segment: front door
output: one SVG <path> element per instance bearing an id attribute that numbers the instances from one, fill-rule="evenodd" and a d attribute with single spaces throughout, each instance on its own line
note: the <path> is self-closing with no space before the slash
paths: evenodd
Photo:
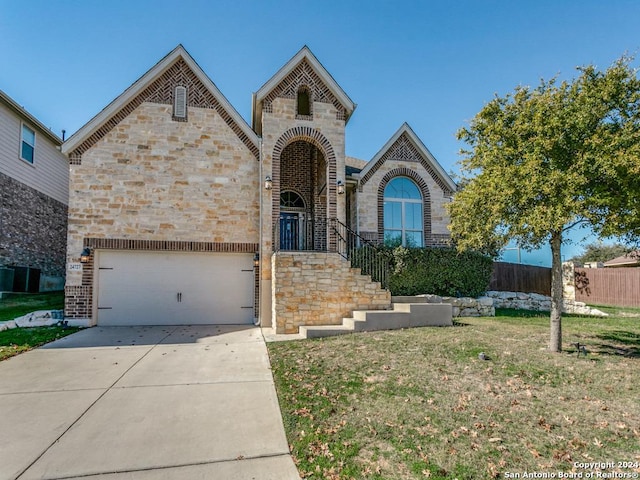
<path id="1" fill-rule="evenodd" d="M 300 230 L 301 229 L 299 213 L 291 212 L 281 212 L 280 217 L 280 250 L 301 250 L 302 248 Z"/>

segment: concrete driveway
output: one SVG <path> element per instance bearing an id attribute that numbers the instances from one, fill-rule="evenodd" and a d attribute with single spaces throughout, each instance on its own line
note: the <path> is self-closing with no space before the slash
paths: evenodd
<path id="1" fill-rule="evenodd" d="M 179 326 L 174 327 L 97 327 L 85 330 L 38 349 L 0 363 L 0 430 L 3 438 L 0 450 L 0 479 L 68 479 L 72 478 L 148 480 L 153 479 L 300 479 L 289 454 L 265 344 L 259 327 Z"/>

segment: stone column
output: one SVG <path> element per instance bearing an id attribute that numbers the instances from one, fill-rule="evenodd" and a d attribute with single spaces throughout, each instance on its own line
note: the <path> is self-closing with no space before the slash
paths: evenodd
<path id="1" fill-rule="evenodd" d="M 576 264 L 573 262 L 565 262 L 562 264 L 563 280 L 563 296 L 564 300 L 575 301 L 576 297 L 575 286 L 575 270 Z"/>

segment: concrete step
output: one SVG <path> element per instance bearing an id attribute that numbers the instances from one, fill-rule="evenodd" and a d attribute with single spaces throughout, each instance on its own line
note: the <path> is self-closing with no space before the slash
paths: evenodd
<path id="1" fill-rule="evenodd" d="M 410 315 L 406 312 L 395 311 L 391 310 L 370 310 L 366 311 L 353 311 L 353 318 L 343 320 L 343 324 L 353 327 L 355 331 L 361 331 L 384 330 L 398 328 L 405 328 L 408 324 Z"/>
<path id="2" fill-rule="evenodd" d="M 396 304 L 425 303 L 429 303 L 428 298 L 424 297 L 414 296 L 391 296 L 391 300 L 394 305 Z"/>
<path id="3" fill-rule="evenodd" d="M 342 325 L 316 326 L 302 326 L 298 329 L 302 338 L 316 338 L 340 335 L 348 333 L 370 331 L 432 326 L 452 326 L 452 304 L 416 303 L 393 304 L 393 310 L 363 310 L 353 311 L 353 318 L 343 318 Z"/>
<path id="4" fill-rule="evenodd" d="M 435 326 L 452 326 L 452 308 L 451 304 L 445 303 L 435 304 L 437 303 L 417 303 L 415 304 L 393 304 L 394 311 L 401 311 L 409 313 L 411 317 L 410 327 Z"/>
<path id="5" fill-rule="evenodd" d="M 321 326 L 299 326 L 299 333 L 302 338 L 310 339 L 311 338 L 318 338 L 341 335 L 353 333 L 353 330 L 348 327 L 344 325 L 325 325 Z"/>

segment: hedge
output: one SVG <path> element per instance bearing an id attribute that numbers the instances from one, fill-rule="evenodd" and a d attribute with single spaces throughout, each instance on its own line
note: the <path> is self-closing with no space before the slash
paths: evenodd
<path id="1" fill-rule="evenodd" d="M 397 296 L 404 295 L 434 294 L 444 296 L 463 297 L 461 296 L 478 297 L 485 293 L 489 285 L 493 267 L 493 261 L 491 257 L 473 251 L 459 252 L 454 248 L 412 248 L 396 247 L 390 251 L 390 269 L 388 281 L 388 287 L 392 294 Z"/>

